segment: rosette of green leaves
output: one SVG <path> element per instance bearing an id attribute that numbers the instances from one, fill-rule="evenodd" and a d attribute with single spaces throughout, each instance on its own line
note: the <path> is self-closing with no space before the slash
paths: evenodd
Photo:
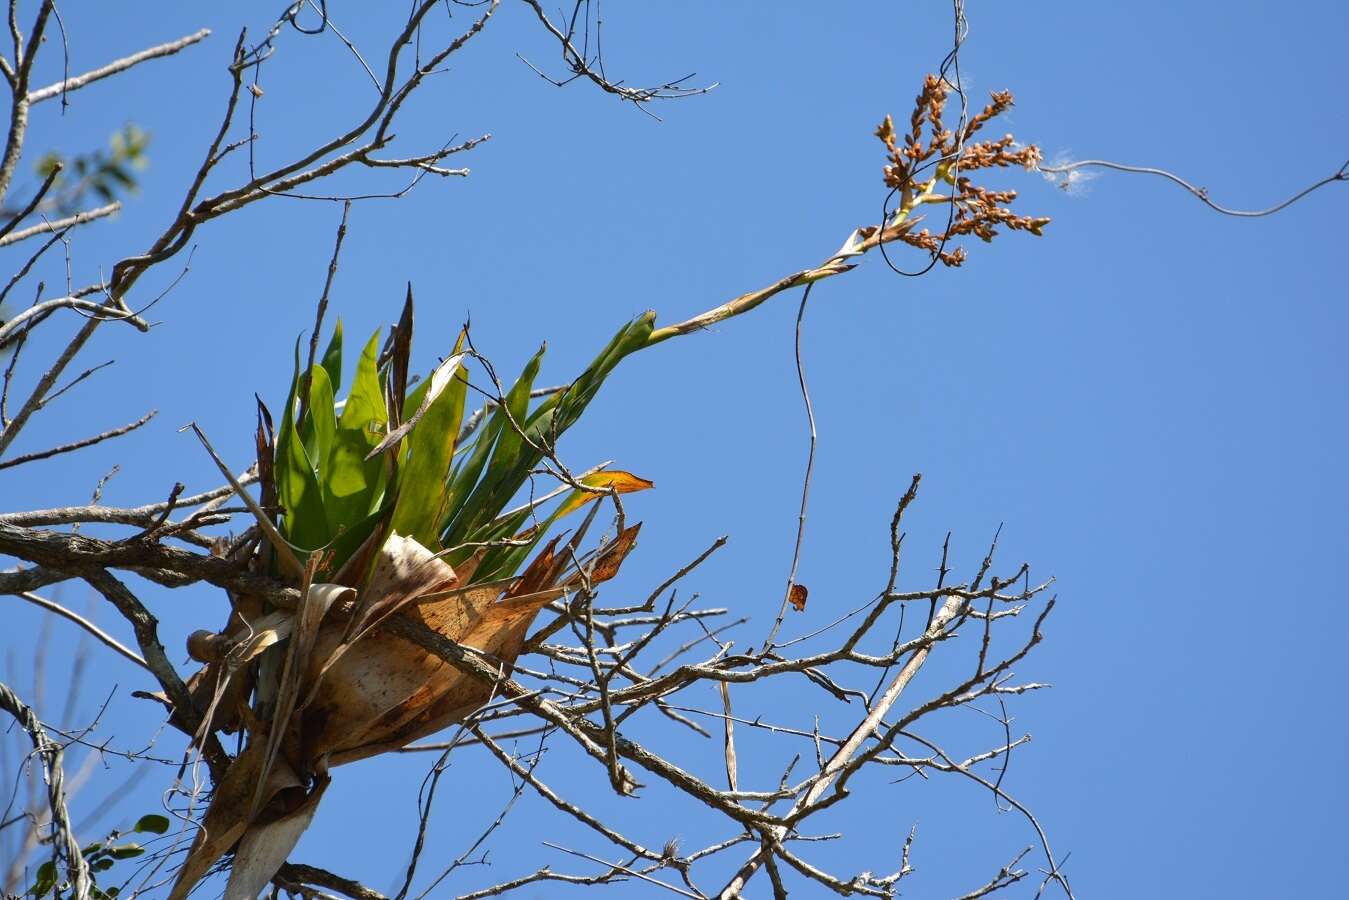
<path id="1" fill-rule="evenodd" d="M 345 399 L 335 401 L 343 386 L 343 331 L 339 320 L 321 360 L 302 373 L 298 345 L 290 392 L 274 430 L 263 408 L 259 446 L 263 504 L 274 504 L 278 530 L 300 555 L 322 552 L 322 573 L 337 573 L 374 534 L 392 531 L 411 537 L 456 565 L 486 545 L 525 534 L 524 538 L 485 550 L 473 581 L 512 576 L 558 514 L 539 522 L 531 505 L 503 514 L 559 435 L 577 423 L 609 374 L 626 356 L 647 344 L 655 316 L 649 312 L 622 326 L 592 363 L 565 389 L 542 398 L 530 398 L 546 347 L 536 353 L 482 424 L 460 443 L 470 388 L 462 333 L 449 358 L 409 390 L 407 368 L 411 342 L 411 292 L 401 320 L 384 345 L 379 330 L 364 343 Z"/>

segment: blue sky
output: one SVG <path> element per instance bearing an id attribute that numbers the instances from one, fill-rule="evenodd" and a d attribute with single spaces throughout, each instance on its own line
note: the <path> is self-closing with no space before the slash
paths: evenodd
<path id="1" fill-rule="evenodd" d="M 1349 732 L 1335 686 L 1349 680 L 1339 567 L 1349 549 L 1343 253 L 1344 185 L 1333 185 L 1273 218 L 1224 219 L 1162 180 L 1107 173 L 1071 196 L 1033 174 L 1011 171 L 989 180 L 1020 191 L 1019 211 L 1054 217 L 1043 239 L 1011 234 L 972 248 L 966 267 L 902 280 L 875 259 L 814 291 L 803 342 L 821 437 L 800 579 L 811 586 L 810 607 L 788 626 L 805 632 L 868 598 L 885 582 L 889 515 L 914 471 L 925 481 L 907 522 L 908 585 L 927 582 L 948 529 L 959 573 L 971 573 L 1000 524 L 1002 561 L 1056 577 L 1059 602 L 1044 643 L 1018 673 L 1056 687 L 1014 704 L 1015 728 L 1035 735 L 1013 758 L 1006 786 L 1044 823 L 1080 897 L 1322 897 L 1339 889 Z M 406 199 L 356 205 L 331 305 L 354 337 L 396 317 L 406 281 L 418 292 L 418 365 L 428 370 L 469 315 L 476 345 L 510 372 L 548 340 L 543 382 L 566 381 L 627 318 L 652 308 L 669 324 L 821 259 L 879 212 L 881 151 L 870 131 L 887 112 L 901 119 L 949 44 L 950 8 L 942 3 L 618 4 L 606 10 L 607 67 L 636 85 L 694 73 L 716 91 L 656 108 L 660 123 L 579 82 L 559 92 L 514 57 L 550 68 L 556 55 L 524 5 L 507 0 L 494 22 L 408 110 L 396 147 L 410 152 L 489 131 L 494 139 L 463 158 L 468 180 L 426 180 Z M 1342 104 L 1349 19 L 1342 4 L 1174 3 L 972 3 L 961 68 L 974 98 L 1008 87 L 1018 104 L 999 127 L 1058 156 L 1161 166 L 1201 184 L 1226 205 L 1262 208 L 1336 170 L 1349 151 Z M 196 442 L 176 429 L 195 419 L 232 463 L 249 459 L 255 391 L 279 407 L 296 335 L 310 326 L 340 209 L 332 204 L 273 201 L 202 228 L 189 275 L 153 312 L 163 324 L 146 335 L 105 326 L 83 359 L 118 363 L 44 412 L 16 450 L 37 449 L 160 410 L 154 424 L 96 451 L 0 472 L 6 510 L 80 503 L 114 462 L 104 501 L 129 506 L 218 482 Z M 641 547 L 607 596 L 641 595 L 722 533 L 731 541 L 690 583 L 709 601 L 764 625 L 776 610 L 790 554 L 807 439 L 791 355 L 796 299 L 782 296 L 752 314 L 628 360 L 562 449 L 580 467 L 611 457 L 659 486 L 628 505 L 646 523 Z M 42 150 L 85 151 L 131 120 L 152 133 L 151 166 L 120 217 L 79 231 L 71 252 L 80 284 L 147 244 L 166 223 L 223 110 L 228 53 L 241 23 L 260 35 L 279 4 L 164 4 L 66 9 L 72 72 L 209 25 L 216 34 L 181 56 L 149 65 L 36 110 L 24 173 Z M 822 845 L 818 857 L 841 871 L 894 869 L 903 836 L 917 823 L 911 896 L 956 895 L 982 884 L 1034 835 L 978 788 L 953 781 L 891 785 L 882 777 L 823 827 L 847 831 L 847 846 Z M 342 769 L 295 857 L 389 889 L 402 870 L 427 757 L 384 758 Z M 258 104 L 259 159 L 280 160 L 352 120 L 373 89 L 335 41 L 284 32 Z M 425 872 L 457 856 L 510 793 L 504 772 L 468 753 L 445 776 Z M 468 869 L 444 896 L 538 867 L 589 871 L 538 843 L 547 839 L 608 853 L 528 797 L 492 845 L 492 867 Z M 708 834 L 697 811 L 662 799 L 620 801 L 561 746 L 541 771 L 650 844 Z M 150 686 L 144 674 L 108 654 L 94 653 L 89 710 L 117 685 L 98 733 L 125 747 L 145 742 L 159 722 L 129 691 Z M 224 620 L 223 595 L 144 589 L 176 660 L 186 632 Z M 4 618 L 8 680 L 26 686 L 39 613 L 11 598 Z M 334 20 L 364 46 L 379 47 L 392 23 L 365 20 L 364 5 L 329 2 Z M 975 717 L 950 722 L 952 740 L 973 752 L 999 736 Z M 125 803 L 127 816 L 154 809 L 167 782 L 156 772 Z M 696 769 L 716 772 L 720 745 L 672 738 Z M 801 694 L 743 700 L 800 717 Z M 748 740 L 744 758 L 776 759 L 785 748 Z M 55 594 L 79 610 L 93 601 L 74 584 Z M 94 604 L 92 617 L 130 639 L 112 611 Z M 61 77 L 53 44 L 40 82 Z M 140 286 L 149 297 L 177 272 Z M 555 885 L 525 896 L 571 896 Z"/>

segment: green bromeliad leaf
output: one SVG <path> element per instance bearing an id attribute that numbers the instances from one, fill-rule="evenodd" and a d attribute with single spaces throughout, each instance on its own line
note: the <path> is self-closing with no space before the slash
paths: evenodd
<path id="1" fill-rule="evenodd" d="M 455 355 L 441 365 L 405 403 L 405 410 L 420 410 L 423 400 L 429 399 L 429 405 L 402 442 L 408 457 L 399 467 L 397 493 L 391 525 L 393 532 L 413 538 L 426 547 L 439 551 L 440 522 L 450 502 L 448 476 L 463 415 L 468 383 L 464 373 L 461 356 L 457 345 Z"/>
<path id="2" fill-rule="evenodd" d="M 516 465 L 523 455 L 537 456 L 531 448 L 525 447 L 517 427 L 525 428 L 528 412 L 529 396 L 546 350 L 545 344 L 531 359 L 506 395 L 504 407 L 497 409 L 479 438 L 479 443 L 465 470 L 453 485 L 457 523 L 462 523 L 462 532 L 454 524 L 449 527 L 446 547 L 461 543 L 453 537 L 492 520 L 523 484 L 523 479 L 511 481 Z"/>
<path id="3" fill-rule="evenodd" d="M 349 529 L 378 509 L 382 500 L 388 474 L 386 461 L 382 458 L 367 459 L 368 454 L 379 443 L 387 422 L 387 409 L 376 366 L 380 334 L 377 330 L 367 343 L 358 362 L 351 390 L 336 429 L 323 473 L 323 505 L 330 534 L 336 534 L 339 529 Z"/>
<path id="4" fill-rule="evenodd" d="M 535 547 L 553 522 L 551 518 L 530 534 L 528 542 L 520 545 L 495 547 L 487 551 L 478 567 L 473 580 L 490 581 L 513 576 L 533 552 Z M 477 539 L 482 542 L 507 540 L 521 535 L 532 517 L 533 509 L 525 508 L 499 517 L 478 535 Z"/>
<path id="5" fill-rule="evenodd" d="M 342 373 L 342 357 L 343 335 L 342 321 L 339 316 L 335 324 L 333 334 L 321 360 L 321 364 L 328 374 L 334 394 L 341 389 Z"/>
<path id="6" fill-rule="evenodd" d="M 335 394 L 342 383 L 343 331 L 339 320 L 321 361 L 308 372 L 308 393 L 302 404 L 298 394 L 303 384 L 297 341 L 295 373 L 276 439 L 274 468 L 283 536 L 297 548 L 311 551 L 326 547 L 330 567 L 340 568 L 377 529 L 387 528 L 433 549 L 459 548 L 448 557 L 451 564 L 462 562 L 486 542 L 525 538 L 521 544 L 487 549 L 473 580 L 504 578 L 516 572 L 557 519 L 580 507 L 589 496 L 568 496 L 542 522 L 531 503 L 505 513 L 558 437 L 579 419 L 610 373 L 625 357 L 649 343 L 654 316 L 649 313 L 624 325 L 572 385 L 531 407 L 531 396 L 546 346 L 530 359 L 497 408 L 462 447 L 458 443 L 468 392 L 461 336 L 454 354 L 402 399 L 403 422 L 391 430 L 386 391 L 392 390 L 390 368 L 379 369 L 380 331 L 364 345 L 341 415 L 335 414 Z M 597 473 L 595 484 L 622 491 L 639 489 L 650 484 L 625 473 Z M 621 475 L 633 481 L 611 483 Z"/>
<path id="7" fill-rule="evenodd" d="M 290 390 L 278 433 L 276 464 L 274 474 L 277 483 L 278 499 L 283 509 L 283 533 L 289 542 L 301 549 L 314 550 L 327 543 L 329 535 L 316 465 L 310 457 L 294 420 L 300 382 L 299 363 L 299 339 L 295 348 L 295 367 Z"/>
<path id="8" fill-rule="evenodd" d="M 334 390 L 327 370 L 321 366 L 315 366 L 310 371 L 309 395 L 307 399 L 305 420 L 300 424 L 301 435 L 307 452 L 319 473 L 326 469 L 327 457 L 332 448 L 337 427 L 334 406 Z"/>
<path id="9" fill-rule="evenodd" d="M 628 355 L 646 345 L 653 327 L 654 314 L 648 313 L 622 327 L 585 371 L 564 391 L 549 396 L 530 413 L 514 420 L 523 426 L 526 440 L 514 433 L 508 443 L 504 431 L 514 431 L 503 415 L 492 417 L 497 430 L 485 429 L 478 441 L 504 443 L 509 454 L 494 453 L 477 488 L 459 510 L 457 516 L 447 522 L 443 546 L 452 547 L 509 537 L 517 532 L 500 519 L 502 510 L 520 490 L 543 455 L 539 448 L 546 447 L 578 420 L 610 372 Z M 535 533 L 531 543 L 521 548 L 499 548 L 489 552 L 480 569 L 502 578 L 508 562 L 517 565 L 544 534 L 542 528 Z M 489 443 L 478 446 L 461 475 L 475 474 L 467 467 L 477 461 Z M 449 556 L 452 565 L 472 554 L 471 547 Z M 525 375 L 537 367 L 539 355 L 527 366 Z M 527 399 L 529 387 L 523 390 Z"/>

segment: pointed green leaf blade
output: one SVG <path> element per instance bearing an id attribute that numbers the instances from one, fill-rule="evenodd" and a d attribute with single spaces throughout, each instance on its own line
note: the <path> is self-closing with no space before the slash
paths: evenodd
<path id="1" fill-rule="evenodd" d="M 321 364 L 328 374 L 334 395 L 341 389 L 343 332 L 342 321 L 338 318 L 328 345 L 322 357 Z"/>
<path id="2" fill-rule="evenodd" d="M 382 457 L 366 461 L 367 456 L 382 438 L 387 422 L 387 411 L 376 368 L 380 334 L 377 330 L 365 346 L 358 362 L 350 393 L 338 423 L 323 475 L 323 501 L 331 534 L 352 528 L 379 507 L 387 477 L 386 464 Z"/>
<path id="3" fill-rule="evenodd" d="M 457 354 L 436 370 L 429 380 L 431 391 L 441 390 L 404 440 L 408 453 L 407 462 L 400 466 L 397 497 L 391 524 L 393 531 L 413 538 L 428 548 L 439 550 L 439 525 L 449 498 L 449 470 L 462 420 L 467 390 L 467 378 L 462 366 L 462 359 Z"/>

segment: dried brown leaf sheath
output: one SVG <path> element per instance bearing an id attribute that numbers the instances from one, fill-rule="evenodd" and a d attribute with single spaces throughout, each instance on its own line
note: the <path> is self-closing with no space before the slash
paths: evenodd
<path id="1" fill-rule="evenodd" d="M 359 592 L 329 584 L 310 585 L 298 614 L 273 613 L 262 629 L 246 629 L 217 639 L 231 648 L 202 681 L 213 685 L 215 698 L 238 704 L 240 695 L 229 684 L 246 676 L 267 651 L 284 654 L 284 664 L 256 668 L 257 696 L 246 748 L 232 763 L 217 789 L 170 899 L 181 900 L 220 857 L 235 847 L 236 858 L 225 898 L 255 898 L 305 830 L 329 781 L 328 768 L 399 748 L 464 719 L 490 699 L 494 686 L 464 673 L 417 646 L 378 628 L 388 617 L 400 615 L 497 660 L 506 678 L 537 612 L 565 591 L 555 583 L 563 573 L 546 552 L 517 580 L 462 587 L 454 569 L 411 538 L 391 534 L 379 549 L 366 584 Z M 611 577 L 635 540 L 635 526 L 599 554 L 596 580 Z M 233 716 L 228 706 L 219 714 Z"/>

